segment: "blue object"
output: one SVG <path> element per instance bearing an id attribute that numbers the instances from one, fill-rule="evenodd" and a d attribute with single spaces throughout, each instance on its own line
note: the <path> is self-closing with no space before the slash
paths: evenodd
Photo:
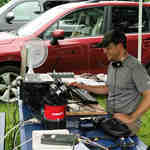
<path id="1" fill-rule="evenodd" d="M 95 142 L 100 144 L 104 146 L 105 147 L 112 149 L 113 150 L 124 150 L 126 149 L 123 149 L 123 145 L 125 146 L 129 144 L 130 143 L 131 145 L 125 150 L 142 150 L 146 150 L 147 146 L 141 142 L 137 136 L 125 138 L 118 138 L 116 139 L 109 136 L 106 137 L 106 134 L 100 129 L 90 129 L 82 130 L 78 128 L 78 120 L 77 118 L 76 124 L 71 124 L 68 129 L 69 129 L 70 132 L 76 134 L 80 134 L 81 138 L 83 137 L 90 139 L 92 142 L 87 145 L 86 143 L 86 146 L 90 147 L 90 150 L 98 150 L 99 148 L 95 146 L 94 147 Z M 20 131 L 21 133 L 20 138 L 21 136 L 21 143 L 23 143 L 28 140 L 32 138 L 32 131 L 35 130 L 44 130 L 44 126 L 43 128 L 42 124 L 33 124 L 31 125 L 26 125 L 22 127 Z M 22 101 L 19 101 L 19 107 L 20 121 L 26 120 L 32 118 L 33 116 L 32 112 L 31 111 L 27 106 L 22 104 Z M 21 150 L 32 150 L 32 140 L 21 147 Z M 96 141 L 93 139 L 97 139 Z M 141 144 L 140 145 L 140 146 L 137 145 Z"/>

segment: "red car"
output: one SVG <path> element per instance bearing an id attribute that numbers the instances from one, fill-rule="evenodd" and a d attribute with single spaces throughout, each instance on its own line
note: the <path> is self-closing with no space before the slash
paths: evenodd
<path id="1" fill-rule="evenodd" d="M 52 8 L 31 22 L 20 28 L 16 32 L 8 33 L 0 33 L 0 63 L 1 67 L 0 72 L 0 99 L 4 101 L 14 101 L 16 90 L 14 86 L 14 81 L 17 75 L 19 74 L 21 61 L 20 53 L 22 49 L 25 42 L 34 38 L 41 38 L 45 43 L 48 47 L 48 56 L 45 63 L 41 66 L 34 71 L 41 72 L 51 72 L 54 70 L 57 72 L 68 72 L 83 73 L 87 72 L 94 73 L 106 73 L 108 62 L 103 52 L 103 49 L 98 48 L 97 49 L 95 45 L 100 42 L 103 36 L 104 32 L 114 28 L 118 28 L 126 33 L 127 39 L 127 48 L 130 54 L 137 57 L 138 43 L 138 2 L 105 1 L 95 2 L 90 2 L 86 2 L 76 3 L 70 3 Z M 150 3 L 143 3 L 143 19 L 142 29 L 143 33 L 142 42 L 142 63 L 145 64 L 149 71 L 150 68 L 150 16 Z M 64 38 L 62 39 L 63 34 L 62 29 L 64 32 Z"/>

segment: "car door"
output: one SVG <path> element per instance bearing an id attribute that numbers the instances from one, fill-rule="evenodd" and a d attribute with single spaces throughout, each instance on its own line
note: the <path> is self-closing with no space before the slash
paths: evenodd
<path id="1" fill-rule="evenodd" d="M 149 66 L 150 62 L 150 17 L 149 19 L 150 13 L 150 4 L 149 6 L 147 5 L 148 6 L 143 6 L 143 9 L 142 13 L 143 11 L 142 17 L 143 15 L 142 19 L 142 23 L 143 21 L 142 26 L 142 33 L 143 31 L 142 38 L 142 63 L 148 66 L 146 67 L 149 67 L 150 65 Z"/>
<path id="2" fill-rule="evenodd" d="M 30 0 L 32 1 L 15 1 L 17 2 L 12 4 L 14 5 L 12 5 L 4 12 L 3 13 L 0 17 L 0 31 L 9 31 L 17 29 L 21 26 L 28 22 L 29 21 L 37 17 L 38 15 L 39 17 L 39 12 L 41 12 L 41 7 L 39 1 L 35 0 Z M 9 18 L 13 17 L 11 18 L 14 18 L 9 20 Z"/>
<path id="3" fill-rule="evenodd" d="M 127 49 L 130 54 L 136 57 L 138 57 L 138 18 L 139 10 L 138 5 L 134 6 L 129 6 L 123 5 L 125 6 L 114 6 L 110 7 L 111 11 L 110 11 L 111 13 L 110 29 L 118 29 L 126 33 L 127 39 Z M 148 33 L 149 27 L 148 11 L 147 13 L 146 10 L 143 6 L 142 25 L 142 63 L 147 63 L 150 53 L 149 54 L 150 43 L 149 45 L 150 39 L 150 34 Z M 148 7 L 147 8 L 148 10 Z"/>
<path id="4" fill-rule="evenodd" d="M 93 8 L 89 8 L 77 10 L 63 17 L 56 22 L 49 28 L 47 29 L 45 33 L 43 33 L 43 39 L 48 39 L 50 34 L 56 29 L 63 29 L 65 32 L 65 36 L 64 40 L 59 40 L 59 44 L 57 45 L 49 45 L 49 53 L 48 60 L 50 71 L 54 70 L 63 72 L 68 71 L 72 71 L 76 73 L 83 73 L 87 72 L 96 73 L 96 70 L 100 70 L 103 66 L 101 61 L 105 60 L 104 59 L 104 55 L 100 50 L 100 49 L 95 47 L 96 43 L 100 42 L 100 38 L 102 38 L 102 36 L 104 25 L 104 7 L 95 7 Z"/>
<path id="5" fill-rule="evenodd" d="M 138 29 L 138 7 L 134 6 L 125 6 L 127 5 L 122 6 L 116 5 L 118 6 L 114 6 L 110 7 L 111 11 L 110 27 L 108 28 L 113 29 L 117 29 L 126 33 L 127 39 L 127 49 L 130 54 L 136 57 L 137 57 L 138 43 L 138 33 L 137 35 Z"/>

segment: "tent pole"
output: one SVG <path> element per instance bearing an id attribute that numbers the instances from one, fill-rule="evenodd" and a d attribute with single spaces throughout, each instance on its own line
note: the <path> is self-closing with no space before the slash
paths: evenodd
<path id="1" fill-rule="evenodd" d="M 138 20 L 139 18 L 138 27 L 138 59 L 141 63 L 142 51 L 142 0 L 139 0 L 139 16 Z"/>

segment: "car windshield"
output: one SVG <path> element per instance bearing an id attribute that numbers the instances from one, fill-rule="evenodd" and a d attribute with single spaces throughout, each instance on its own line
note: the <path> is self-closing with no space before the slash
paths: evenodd
<path id="1" fill-rule="evenodd" d="M 17 2 L 19 0 L 12 0 L 10 1 L 6 4 L 1 7 L 0 8 L 0 14 L 1 14 L 11 6 Z"/>
<path id="2" fill-rule="evenodd" d="M 48 23 L 49 21 L 50 23 L 50 20 L 55 18 L 56 17 L 60 14 L 69 9 L 70 8 L 72 8 L 72 3 L 67 4 L 63 5 L 62 5 L 52 8 L 44 13 L 39 17 L 25 25 L 20 28 L 17 32 L 18 35 L 22 37 L 32 35 L 34 33 L 44 25 Z M 79 3 L 74 3 L 74 6 L 79 5 Z"/>

